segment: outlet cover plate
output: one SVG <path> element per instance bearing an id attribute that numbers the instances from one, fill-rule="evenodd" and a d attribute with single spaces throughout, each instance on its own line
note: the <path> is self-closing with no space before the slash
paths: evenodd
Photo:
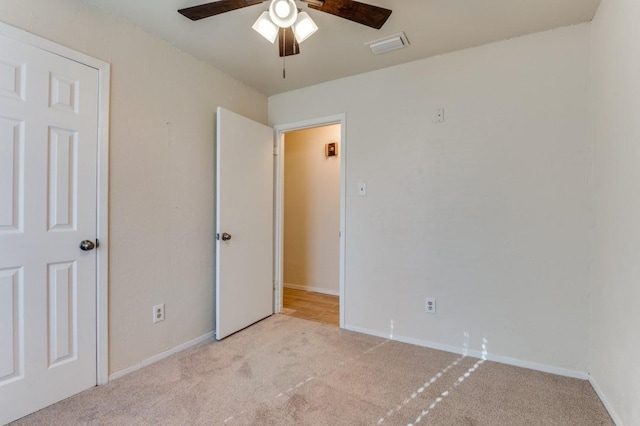
<path id="1" fill-rule="evenodd" d="M 435 314 L 436 312 L 436 299 L 434 298 L 425 298 L 425 312 L 431 314 Z"/>
<path id="2" fill-rule="evenodd" d="M 153 323 L 158 323 L 156 322 L 164 321 L 165 317 L 165 305 L 163 304 L 158 304 L 160 305 L 155 305 L 153 308 Z"/>

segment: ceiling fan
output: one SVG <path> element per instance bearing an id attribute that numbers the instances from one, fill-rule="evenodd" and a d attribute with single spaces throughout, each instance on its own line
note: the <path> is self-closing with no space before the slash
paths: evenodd
<path id="1" fill-rule="evenodd" d="M 271 0 L 269 11 L 262 14 L 252 27 L 272 43 L 279 37 L 279 49 L 281 57 L 300 54 L 299 44 L 316 31 L 317 27 L 306 12 L 299 12 L 294 0 Z M 308 4 L 310 8 L 331 14 L 372 28 L 379 29 L 383 26 L 391 14 L 391 10 L 353 0 L 298 0 Z M 219 0 L 213 2 L 177 10 L 180 14 L 194 21 L 246 7 L 262 3 L 267 0 Z"/>

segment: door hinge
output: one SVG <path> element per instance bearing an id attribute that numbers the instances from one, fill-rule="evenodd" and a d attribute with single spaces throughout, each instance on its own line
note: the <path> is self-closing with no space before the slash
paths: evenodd
<path id="1" fill-rule="evenodd" d="M 273 147 L 273 154 L 274 156 L 278 156 L 279 155 L 279 151 L 278 147 Z"/>

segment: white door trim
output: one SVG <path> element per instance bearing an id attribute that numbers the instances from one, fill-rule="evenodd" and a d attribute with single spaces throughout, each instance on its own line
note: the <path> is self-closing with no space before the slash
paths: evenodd
<path id="1" fill-rule="evenodd" d="M 99 75 L 98 135 L 97 182 L 97 233 L 96 237 L 100 242 L 100 246 L 97 252 L 97 320 L 96 324 L 97 332 L 97 361 L 96 384 L 106 384 L 108 380 L 108 252 L 109 248 L 108 231 L 108 198 L 109 134 L 109 104 L 110 82 L 110 64 L 58 44 L 22 30 L 0 22 L 0 34 L 12 39 L 30 45 L 88 66 L 97 70 Z"/>
<path id="2" fill-rule="evenodd" d="M 275 138 L 275 152 L 279 155 L 275 156 L 274 218 L 274 312 L 279 314 L 282 310 L 283 290 L 283 268 L 284 246 L 283 242 L 284 226 L 284 134 L 287 132 L 335 124 L 341 124 L 341 136 L 339 158 L 340 156 L 340 237 L 339 282 L 340 312 L 340 327 L 344 329 L 345 321 L 345 276 L 346 254 L 346 173 L 347 139 L 346 113 L 274 126 Z"/>

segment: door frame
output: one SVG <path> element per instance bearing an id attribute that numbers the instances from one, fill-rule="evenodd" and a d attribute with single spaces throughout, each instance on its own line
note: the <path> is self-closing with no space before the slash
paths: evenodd
<path id="1" fill-rule="evenodd" d="M 274 246 L 274 313 L 281 313 L 283 301 L 284 247 L 284 164 L 285 160 L 284 149 L 284 135 L 288 132 L 337 124 L 341 125 L 341 137 L 339 154 L 340 160 L 340 227 L 339 272 L 339 289 L 340 327 L 345 328 L 345 291 L 346 227 L 346 172 L 347 138 L 346 113 L 341 113 L 335 115 L 274 126 L 275 139 L 274 146 Z"/>
<path id="2" fill-rule="evenodd" d="M 96 165 L 97 177 L 96 181 L 97 197 L 96 237 L 99 241 L 99 248 L 96 252 L 96 347 L 96 384 L 100 385 L 108 383 L 108 253 L 109 249 L 108 228 L 108 192 L 109 146 L 110 64 L 63 46 L 51 41 L 4 23 L 0 21 L 0 34 L 17 41 L 43 50 L 85 65 L 97 70 L 99 75 L 98 90 L 98 122 L 97 141 L 98 145 Z"/>

